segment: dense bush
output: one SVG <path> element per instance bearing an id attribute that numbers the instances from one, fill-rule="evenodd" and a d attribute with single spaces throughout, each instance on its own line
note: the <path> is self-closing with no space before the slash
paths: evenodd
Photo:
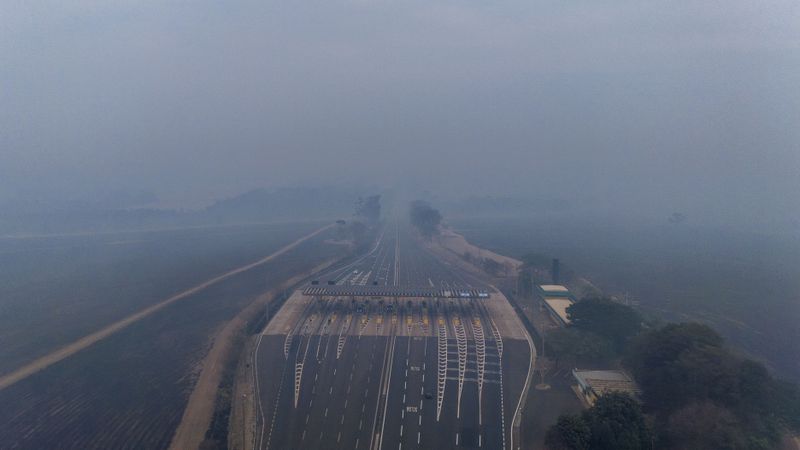
<path id="1" fill-rule="evenodd" d="M 585 411 L 580 415 L 567 415 L 561 416 L 556 424 L 548 432 L 546 438 L 546 445 L 552 450 L 639 450 L 650 449 L 652 444 L 651 436 L 638 402 L 626 394 L 614 393 L 599 398 L 594 406 Z"/>
<path id="2" fill-rule="evenodd" d="M 642 328 L 642 316 L 631 307 L 603 298 L 593 298 L 580 301 L 567 308 L 567 313 L 572 327 L 597 334 L 609 340 L 617 351 L 621 351 L 626 345 L 629 339 L 639 333 Z"/>
<path id="3" fill-rule="evenodd" d="M 548 346 L 558 355 L 574 357 L 592 348 L 578 349 L 584 333 L 594 333 L 613 342 L 625 354 L 624 363 L 641 387 L 643 411 L 653 419 L 653 443 L 657 448 L 680 449 L 741 449 L 754 450 L 778 448 L 784 434 L 800 431 L 800 392 L 796 385 L 773 378 L 763 365 L 735 354 L 725 347 L 723 338 L 708 326 L 695 323 L 668 324 L 662 327 L 642 331 L 640 316 L 629 307 L 604 300 L 585 300 L 567 309 L 572 321 L 572 327 L 551 334 Z M 614 394 L 601 397 L 595 406 L 580 416 L 563 416 L 547 433 L 547 444 L 550 449 L 650 448 L 651 442 L 644 447 L 642 437 L 649 434 L 639 428 L 644 423 L 639 412 Z"/>

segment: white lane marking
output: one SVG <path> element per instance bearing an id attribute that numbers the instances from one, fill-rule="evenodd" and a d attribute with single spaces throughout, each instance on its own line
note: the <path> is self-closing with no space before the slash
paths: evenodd
<path id="1" fill-rule="evenodd" d="M 396 342 L 396 336 L 393 324 L 390 329 L 390 337 L 387 341 L 387 350 L 385 354 L 381 371 L 381 377 L 380 386 L 384 389 L 379 388 L 377 400 L 375 417 L 373 421 L 372 436 L 370 443 L 371 448 L 375 433 L 375 428 L 377 424 L 377 414 L 382 396 L 385 399 L 380 431 L 378 434 L 377 450 L 381 450 L 383 441 L 388 405 L 388 398 L 392 375 L 392 371 L 394 359 L 394 350 Z"/>
<path id="2" fill-rule="evenodd" d="M 457 406 L 457 412 L 456 417 L 460 419 L 460 410 L 467 360 L 467 342 L 465 330 L 461 316 L 457 314 L 457 317 L 453 319 L 452 323 L 457 340 L 458 370 L 458 383 Z"/>
<path id="3" fill-rule="evenodd" d="M 441 413 L 446 384 L 446 378 L 448 362 L 448 358 L 447 329 L 444 325 L 445 321 L 444 317 L 440 315 L 438 318 L 437 345 L 438 350 L 437 361 L 437 409 L 436 420 L 439 421 Z"/>
<path id="4" fill-rule="evenodd" d="M 529 334 L 525 332 L 526 337 L 529 347 L 529 353 L 530 357 L 528 371 L 525 384 L 519 398 L 516 410 L 512 418 L 511 431 L 511 437 L 510 442 L 512 450 L 514 446 L 514 426 L 522 421 L 521 414 L 523 399 L 531 381 L 532 376 L 532 372 L 537 354 L 536 353 L 536 349 Z"/>

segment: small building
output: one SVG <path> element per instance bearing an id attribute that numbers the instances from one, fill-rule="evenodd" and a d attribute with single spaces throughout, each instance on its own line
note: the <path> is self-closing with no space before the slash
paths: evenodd
<path id="1" fill-rule="evenodd" d="M 625 372 L 620 370 L 582 370 L 574 369 L 572 373 L 578 384 L 578 391 L 582 397 L 589 406 L 593 405 L 598 398 L 603 395 L 612 392 L 619 392 L 628 394 L 638 400 L 641 393 L 639 388 L 631 376 Z"/>
<path id="2" fill-rule="evenodd" d="M 570 320 L 567 314 L 567 308 L 573 304 L 573 302 L 570 298 L 556 297 L 545 297 L 543 300 L 543 304 L 553 320 L 555 322 L 560 326 L 564 327 L 570 324 Z"/>
<path id="3" fill-rule="evenodd" d="M 572 298 L 572 296 L 568 289 L 564 286 L 560 285 L 554 285 L 538 285 L 539 293 L 541 296 L 556 297 L 565 297 Z"/>
<path id="4" fill-rule="evenodd" d="M 554 322 L 561 327 L 569 325 L 570 321 L 565 310 L 574 303 L 575 299 L 567 288 L 561 285 L 546 284 L 538 286 L 537 290 L 543 306 L 548 312 Z"/>

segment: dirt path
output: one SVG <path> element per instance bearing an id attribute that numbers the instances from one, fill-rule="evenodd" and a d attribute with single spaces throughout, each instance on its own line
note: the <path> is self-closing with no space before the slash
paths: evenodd
<path id="1" fill-rule="evenodd" d="M 522 261 L 481 248 L 470 243 L 461 235 L 450 229 L 442 230 L 441 235 L 437 238 L 439 245 L 461 257 L 466 253 L 470 254 L 474 257 L 490 258 L 502 266 L 508 267 L 510 273 L 515 274 L 519 268 L 523 265 Z"/>
<path id="2" fill-rule="evenodd" d="M 182 418 L 171 443 L 170 449 L 179 450 L 199 448 L 211 423 L 214 411 L 217 391 L 226 366 L 233 351 L 237 351 L 233 347 L 237 335 L 242 331 L 249 321 L 263 312 L 266 305 L 285 289 L 298 283 L 312 274 L 323 270 L 338 260 L 334 259 L 322 264 L 305 273 L 296 276 L 284 282 L 279 286 L 260 296 L 245 308 L 230 321 L 224 327 L 214 338 L 214 342 L 211 349 L 202 362 L 202 369 L 198 380 L 190 396 Z"/>
<path id="3" fill-rule="evenodd" d="M 255 262 L 238 268 L 218 276 L 142 310 L 75 341 L 55 351 L 45 355 L 25 365 L 18 369 L 0 377 L 0 390 L 12 385 L 19 381 L 104 339 L 132 324 L 176 302 L 228 278 L 268 262 L 292 249 L 303 242 L 334 226 L 329 224 L 291 243 L 272 254 Z"/>

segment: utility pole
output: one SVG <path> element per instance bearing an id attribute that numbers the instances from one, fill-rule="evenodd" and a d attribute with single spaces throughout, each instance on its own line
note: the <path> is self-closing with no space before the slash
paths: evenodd
<path id="1" fill-rule="evenodd" d="M 554 258 L 552 261 L 551 275 L 553 284 L 559 284 L 560 272 L 560 262 L 558 258 Z"/>

